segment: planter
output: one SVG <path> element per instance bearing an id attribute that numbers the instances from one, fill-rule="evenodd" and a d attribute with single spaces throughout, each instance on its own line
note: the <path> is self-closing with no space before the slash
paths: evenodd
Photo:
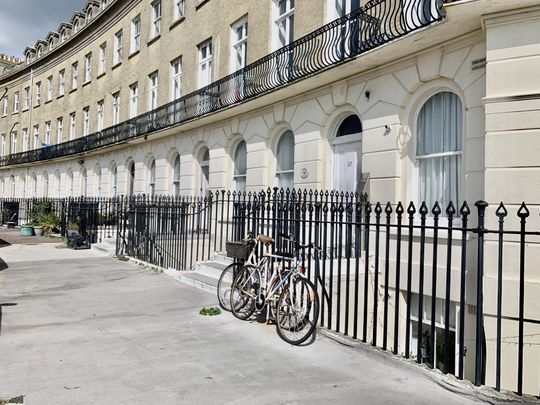
<path id="1" fill-rule="evenodd" d="M 37 227 L 33 227 L 34 232 L 36 236 L 41 236 L 43 233 L 43 228 L 40 226 L 35 226 Z"/>
<path id="2" fill-rule="evenodd" d="M 26 226 L 24 225 L 20 227 L 20 235 L 23 236 L 33 236 L 34 234 L 34 228 L 31 226 Z"/>

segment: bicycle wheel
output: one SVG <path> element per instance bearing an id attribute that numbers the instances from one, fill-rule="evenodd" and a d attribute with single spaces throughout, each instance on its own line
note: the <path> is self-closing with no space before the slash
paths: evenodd
<path id="1" fill-rule="evenodd" d="M 319 314 L 319 298 L 316 290 L 312 282 L 305 278 L 301 277 L 296 277 L 282 292 L 278 301 L 276 319 L 276 326 L 277 332 L 281 339 L 292 345 L 299 345 L 308 339 L 315 331 Z"/>
<path id="2" fill-rule="evenodd" d="M 218 282 L 217 289 L 217 293 L 219 304 L 221 308 L 227 311 L 231 311 L 230 304 L 230 293 L 232 284 L 235 276 L 239 273 L 242 268 L 242 263 L 232 263 L 225 268 L 222 272 Z"/>
<path id="3" fill-rule="evenodd" d="M 232 284 L 230 294 L 230 305 L 231 311 L 236 318 L 243 320 L 248 319 L 255 311 L 255 307 L 256 299 L 259 293 L 261 284 L 260 273 L 256 267 L 247 265 L 243 267 L 235 278 Z"/>

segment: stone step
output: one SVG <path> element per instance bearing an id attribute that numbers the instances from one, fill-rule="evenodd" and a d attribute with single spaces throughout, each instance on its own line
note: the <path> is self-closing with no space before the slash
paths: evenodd
<path id="1" fill-rule="evenodd" d="M 217 294 L 217 288 L 218 278 L 214 278 L 194 271 L 179 271 L 172 269 L 167 269 L 163 272 L 178 281 L 183 283 L 200 289 L 208 292 L 215 295 Z"/>
<path id="2" fill-rule="evenodd" d="M 218 280 L 222 272 L 229 264 L 215 261 L 204 262 L 198 263 L 195 272 Z"/>
<path id="3" fill-rule="evenodd" d="M 112 238 L 110 239 L 104 239 L 99 243 L 95 243 L 91 245 L 91 248 L 99 251 L 104 252 L 112 256 L 116 255 L 116 239 Z"/>

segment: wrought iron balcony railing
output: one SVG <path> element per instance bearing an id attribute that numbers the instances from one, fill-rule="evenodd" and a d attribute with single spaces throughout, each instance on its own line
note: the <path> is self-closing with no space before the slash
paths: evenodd
<path id="1" fill-rule="evenodd" d="M 262 58 L 240 70 L 196 91 L 146 113 L 90 135 L 54 145 L 0 157 L 0 167 L 53 159 L 79 154 L 120 143 L 147 135 L 153 132 L 219 111 L 271 92 L 351 60 L 361 54 L 443 19 L 445 15 L 443 4 L 450 1 L 436 0 L 372 0 L 359 9 L 322 27 Z"/>

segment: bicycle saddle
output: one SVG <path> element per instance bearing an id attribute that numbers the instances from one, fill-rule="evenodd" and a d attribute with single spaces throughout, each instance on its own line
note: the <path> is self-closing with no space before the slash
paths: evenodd
<path id="1" fill-rule="evenodd" d="M 267 246 L 274 243 L 275 241 L 274 239 L 268 236 L 262 234 L 258 236 L 258 240 L 266 246 Z"/>

